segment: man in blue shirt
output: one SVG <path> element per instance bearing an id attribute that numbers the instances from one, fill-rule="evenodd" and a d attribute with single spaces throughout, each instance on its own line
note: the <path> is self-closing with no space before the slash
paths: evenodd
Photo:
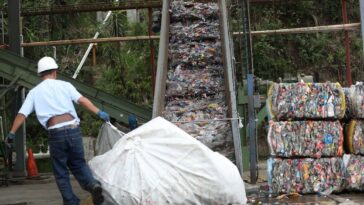
<path id="1" fill-rule="evenodd" d="M 6 143 L 10 144 L 14 142 L 15 134 L 17 130 L 23 123 L 29 114 L 35 111 L 37 118 L 40 123 L 48 132 L 48 141 L 53 170 L 57 185 L 62 195 L 64 205 L 79 205 L 80 201 L 78 197 L 73 193 L 69 177 L 69 169 L 75 177 L 83 189 L 88 191 L 92 194 L 94 205 L 102 204 L 103 200 L 101 184 L 93 176 L 85 160 L 82 138 L 79 126 L 80 121 L 75 110 L 73 103 L 77 103 L 81 105 L 91 112 L 96 114 L 105 121 L 109 121 L 109 115 L 98 108 L 87 98 L 81 95 L 71 83 L 56 79 L 58 66 L 54 59 L 50 57 L 44 57 L 38 61 L 38 74 L 42 77 L 42 82 L 32 89 L 31 89 L 26 98 L 24 103 L 16 116 L 10 131 L 6 139 Z"/>

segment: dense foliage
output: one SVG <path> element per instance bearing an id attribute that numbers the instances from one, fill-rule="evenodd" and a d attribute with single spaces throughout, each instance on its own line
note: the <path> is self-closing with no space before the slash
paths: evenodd
<path id="1" fill-rule="evenodd" d="M 318 82 L 331 81 L 337 81 L 345 85 L 345 71 L 346 67 L 345 62 L 344 33 L 342 30 L 337 32 L 321 32 L 306 34 L 257 35 L 252 37 L 253 47 L 253 57 L 255 74 L 261 78 L 276 81 L 288 74 L 294 76 L 301 73 L 308 75 L 313 75 Z M 342 24 L 341 1 L 336 1 L 325 0 L 321 1 L 295 1 L 283 3 L 277 2 L 261 4 L 251 4 L 250 12 L 251 16 L 251 27 L 252 31 L 272 30 L 294 28 L 333 25 Z M 349 33 L 351 39 L 350 44 L 351 62 L 353 81 L 360 80 L 364 77 L 361 66 L 362 46 L 360 30 Z M 359 1 L 353 0 L 347 0 L 347 10 L 349 23 L 356 23 L 360 22 L 359 6 Z M 240 13 L 234 10 L 233 11 L 236 17 L 234 23 L 235 30 L 242 30 Z M 241 56 L 239 46 L 239 39 L 235 39 L 237 57 Z M 242 68 L 239 64 L 237 68 Z"/>

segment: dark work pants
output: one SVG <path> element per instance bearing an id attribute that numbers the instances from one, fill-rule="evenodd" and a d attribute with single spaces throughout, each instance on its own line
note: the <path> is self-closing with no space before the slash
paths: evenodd
<path id="1" fill-rule="evenodd" d="M 80 129 L 77 125 L 77 127 L 66 126 L 61 128 L 52 129 L 48 131 L 48 141 L 50 149 L 50 153 L 54 175 L 59 190 L 60 190 L 63 200 L 64 205 L 80 205 L 80 199 L 73 193 L 72 188 L 70 182 L 69 173 L 69 169 L 77 180 L 82 188 L 88 191 L 91 191 L 89 189 L 96 181 L 92 175 L 91 171 L 86 163 L 84 156 L 84 152 L 82 136 Z"/>

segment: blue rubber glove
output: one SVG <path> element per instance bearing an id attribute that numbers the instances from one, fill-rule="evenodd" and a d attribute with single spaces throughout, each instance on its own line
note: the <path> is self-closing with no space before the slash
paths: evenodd
<path id="1" fill-rule="evenodd" d="M 99 110 L 99 112 L 97 114 L 100 118 L 107 122 L 111 120 L 110 119 L 109 114 L 103 111 Z"/>
<path id="2" fill-rule="evenodd" d="M 7 147 L 11 148 L 13 146 L 15 137 L 15 134 L 11 132 L 9 132 L 9 133 L 5 139 L 5 143 L 7 146 Z"/>
<path id="3" fill-rule="evenodd" d="M 129 115 L 128 118 L 129 125 L 129 129 L 132 130 L 136 129 L 138 126 L 137 118 L 133 115 Z"/>

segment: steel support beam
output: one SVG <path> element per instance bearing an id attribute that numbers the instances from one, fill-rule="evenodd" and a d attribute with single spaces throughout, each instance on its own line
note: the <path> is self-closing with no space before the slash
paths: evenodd
<path id="1" fill-rule="evenodd" d="M 250 157 L 250 173 L 251 183 L 255 184 L 257 180 L 257 154 L 256 131 L 255 119 L 254 100 L 254 71 L 253 66 L 252 43 L 250 21 L 249 0 L 239 0 L 240 8 L 241 6 L 242 16 L 244 37 L 243 42 L 244 40 L 244 55 L 245 53 L 244 67 L 247 79 L 248 106 L 248 130 Z"/>
<path id="2" fill-rule="evenodd" d="M 352 76 L 351 69 L 350 50 L 350 39 L 348 31 L 344 31 L 344 39 L 345 53 L 346 71 L 346 86 L 349 87 L 352 85 Z M 347 8 L 346 4 L 346 0 L 342 0 L 342 10 L 343 24 L 347 24 L 348 23 Z"/>
<path id="3" fill-rule="evenodd" d="M 8 2 L 8 10 L 9 32 L 8 30 L 9 36 L 9 42 L 10 50 L 19 55 L 21 55 L 21 44 L 20 13 L 20 0 L 12 0 Z M 25 129 L 25 124 L 23 124 L 18 130 L 15 134 L 16 134 L 15 143 L 16 159 L 15 164 L 13 168 L 13 176 L 26 176 L 25 159 L 25 138 L 26 134 Z M 22 98 L 21 91 L 17 90 L 15 93 L 16 97 L 15 102 L 12 107 L 12 115 L 15 117 L 22 104 Z"/>
<path id="4" fill-rule="evenodd" d="M 155 50 L 153 40 L 150 38 L 149 42 L 150 44 L 150 58 L 152 82 L 153 95 L 154 97 L 155 87 L 156 72 L 155 55 Z M 154 34 L 152 30 L 153 14 L 152 16 L 153 11 L 152 8 L 149 8 L 148 11 L 148 33 L 149 37 L 150 37 Z"/>
<path id="5" fill-rule="evenodd" d="M 8 7 L 8 17 L 9 25 L 8 29 L 9 37 L 9 42 L 10 50 L 18 54 L 21 52 L 20 45 L 21 44 L 20 39 L 21 32 L 20 29 L 20 0 L 10 0 L 12 1 L 8 1 L 9 6 Z"/>
<path id="6" fill-rule="evenodd" d="M 363 54 L 364 52 L 364 25 L 363 27 L 364 19 L 364 0 L 360 0 L 360 14 L 361 22 L 361 26 L 362 42 L 363 46 L 362 50 L 363 48 Z"/>

